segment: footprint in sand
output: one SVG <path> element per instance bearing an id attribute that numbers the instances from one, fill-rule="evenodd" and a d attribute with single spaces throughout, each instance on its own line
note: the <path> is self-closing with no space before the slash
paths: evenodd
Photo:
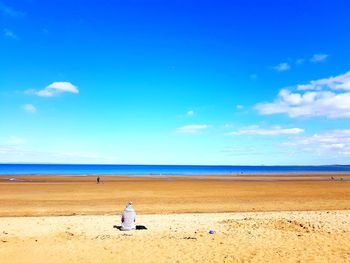
<path id="1" fill-rule="evenodd" d="M 322 231 L 322 227 L 319 225 L 315 225 L 308 222 L 304 222 L 295 220 L 283 219 L 272 220 L 258 219 L 245 218 L 242 220 L 225 220 L 218 223 L 224 224 L 229 230 L 240 228 L 247 229 L 256 229 L 260 228 L 280 230 L 284 231 L 301 232 L 307 233 L 314 232 L 318 232 Z"/>
<path id="2" fill-rule="evenodd" d="M 69 236 L 74 236 L 74 234 L 70 232 L 66 231 L 64 232 Z"/>

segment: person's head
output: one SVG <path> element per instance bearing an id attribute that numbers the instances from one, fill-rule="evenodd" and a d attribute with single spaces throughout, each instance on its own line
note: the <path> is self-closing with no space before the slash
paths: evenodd
<path id="1" fill-rule="evenodd" d="M 130 200 L 127 204 L 127 206 L 132 205 L 132 202 Z"/>

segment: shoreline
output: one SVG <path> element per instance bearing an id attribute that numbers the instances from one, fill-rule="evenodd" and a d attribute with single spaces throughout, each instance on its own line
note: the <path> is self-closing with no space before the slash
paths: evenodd
<path id="1" fill-rule="evenodd" d="M 5 173 L 0 173 L 0 178 L 4 176 L 63 176 L 76 177 L 83 176 L 81 177 L 92 176 L 106 176 L 139 177 L 211 177 L 211 176 L 215 177 L 226 176 L 224 177 L 241 176 L 277 176 L 302 175 L 309 176 L 318 175 L 323 176 L 335 174 L 350 176 L 350 171 L 328 171 L 330 172 L 322 171 L 318 172 L 312 171 L 297 171 L 295 172 L 254 172 L 221 173 L 191 173 L 187 174 L 181 173 L 158 173 L 160 174 L 154 173 L 145 174 L 139 173 L 135 173 L 131 174 L 127 173 L 80 173 L 76 174 L 72 173 Z"/>
<path id="2" fill-rule="evenodd" d="M 104 182 L 126 180 L 190 180 L 211 180 L 216 181 L 216 180 L 236 182 L 286 182 L 309 181 L 350 181 L 350 172 L 344 172 L 340 173 L 336 172 L 316 172 L 303 173 L 297 172 L 295 173 L 258 173 L 240 174 L 234 175 L 230 174 L 190 175 L 143 175 L 137 174 L 133 175 L 125 174 L 101 174 L 95 175 L 87 174 L 83 175 L 61 174 L 24 174 L 20 175 L 14 174 L 4 175 L 0 175 L 0 182 L 22 183 L 41 182 L 43 183 L 48 182 L 82 182 L 95 180 L 98 176 L 103 179 Z"/>

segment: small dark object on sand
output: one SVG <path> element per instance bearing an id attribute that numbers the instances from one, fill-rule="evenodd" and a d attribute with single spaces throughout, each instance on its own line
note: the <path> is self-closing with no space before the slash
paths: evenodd
<path id="1" fill-rule="evenodd" d="M 146 229 L 148 228 L 143 225 L 136 225 L 136 230 L 148 230 Z M 121 226 L 114 225 L 113 228 L 117 228 L 118 230 L 122 231 L 121 228 Z"/>
<path id="2" fill-rule="evenodd" d="M 193 237 L 185 237 L 182 239 L 193 240 L 197 240 L 197 238 Z"/>

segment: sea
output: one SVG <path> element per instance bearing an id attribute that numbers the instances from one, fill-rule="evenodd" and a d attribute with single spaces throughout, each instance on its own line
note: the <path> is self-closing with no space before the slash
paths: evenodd
<path id="1" fill-rule="evenodd" d="M 190 176 L 213 175 L 228 175 L 251 174 L 287 173 L 303 173 L 326 172 L 332 173 L 337 172 L 350 172 L 350 165 L 333 165 L 311 166 L 255 166 L 227 165 L 223 166 L 209 165 L 129 165 L 95 164 L 0 164 L 0 175 L 73 175 L 77 176 L 98 175 L 117 175 L 140 176 Z"/>

